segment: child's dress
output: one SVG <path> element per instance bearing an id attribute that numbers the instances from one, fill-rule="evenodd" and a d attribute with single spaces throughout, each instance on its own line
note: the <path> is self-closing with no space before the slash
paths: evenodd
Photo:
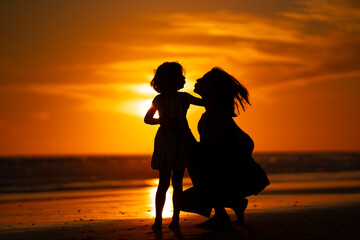
<path id="1" fill-rule="evenodd" d="M 171 127 L 160 126 L 157 132 L 155 139 L 154 150 L 151 162 L 151 167 L 156 170 L 181 170 L 185 168 L 191 145 L 195 143 L 196 141 L 190 130 L 186 117 L 186 114 L 190 104 L 190 99 L 191 95 L 185 92 L 178 92 L 172 95 L 160 94 L 155 97 L 152 104 L 157 107 L 161 119 L 166 119 L 171 123 Z"/>

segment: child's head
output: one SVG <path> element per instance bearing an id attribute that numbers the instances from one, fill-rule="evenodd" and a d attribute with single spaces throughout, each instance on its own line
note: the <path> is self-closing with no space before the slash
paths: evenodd
<path id="1" fill-rule="evenodd" d="M 185 83 L 184 70 L 182 66 L 179 63 L 175 62 L 165 62 L 159 66 L 155 72 L 155 75 L 153 79 L 150 84 L 156 91 L 160 93 L 164 93 L 173 92 L 183 88 Z"/>

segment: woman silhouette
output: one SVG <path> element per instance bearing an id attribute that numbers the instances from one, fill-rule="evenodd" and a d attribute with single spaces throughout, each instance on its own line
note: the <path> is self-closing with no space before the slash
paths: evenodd
<path id="1" fill-rule="evenodd" d="M 269 183 L 266 173 L 262 169 L 252 158 L 252 152 L 254 148 L 254 143 L 250 136 L 237 126 L 233 119 L 240 106 L 243 111 L 246 104 L 250 104 L 247 89 L 233 77 L 220 68 L 213 68 L 210 72 L 206 73 L 203 77 L 197 80 L 194 91 L 201 96 L 205 105 L 206 111 L 202 116 L 198 125 L 198 129 L 200 136 L 200 146 L 197 153 L 188 164 L 188 170 L 193 183 L 194 187 L 185 191 L 183 201 L 182 210 L 193 212 L 209 217 L 212 208 L 215 208 L 215 216 L 212 218 L 198 225 L 199 227 L 210 228 L 226 226 L 230 224 L 230 218 L 226 212 L 224 207 L 229 207 L 234 210 L 238 218 L 238 223 L 244 224 L 244 212 L 247 206 L 247 201 L 246 196 L 257 194 L 265 188 Z"/>

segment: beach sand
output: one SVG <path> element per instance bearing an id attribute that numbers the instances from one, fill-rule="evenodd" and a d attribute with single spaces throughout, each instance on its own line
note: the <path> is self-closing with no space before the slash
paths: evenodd
<path id="1" fill-rule="evenodd" d="M 156 187 L 114 189 L 102 190 L 91 190 L 45 193 L 20 194 L 2 195 L 0 199 L 0 240 L 22 239 L 51 240 L 104 239 L 114 240 L 127 239 L 320 239 L 360 239 L 360 180 L 350 181 L 294 182 L 274 183 L 258 196 L 249 197 L 249 205 L 245 215 L 246 226 L 232 225 L 229 229 L 213 231 L 197 228 L 195 225 L 207 219 L 191 213 L 181 213 L 181 229 L 177 231 L 170 231 L 167 227 L 171 219 L 171 192 L 169 192 L 167 203 L 164 210 L 164 222 L 163 229 L 159 231 L 153 231 L 151 227 L 154 216 L 154 198 Z M 229 210 L 231 218 L 235 220 L 233 212 Z"/>

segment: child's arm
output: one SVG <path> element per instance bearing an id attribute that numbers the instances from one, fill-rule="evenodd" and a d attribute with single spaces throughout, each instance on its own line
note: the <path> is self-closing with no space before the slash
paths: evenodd
<path id="1" fill-rule="evenodd" d="M 189 93 L 190 97 L 190 104 L 196 105 L 199 106 L 204 106 L 204 103 L 202 99 L 200 98 L 195 97 L 190 94 Z"/>
<path id="2" fill-rule="evenodd" d="M 154 118 L 154 116 L 157 110 L 156 106 L 153 103 L 147 112 L 144 119 L 144 122 L 147 124 L 153 125 L 160 124 L 160 119 Z"/>

